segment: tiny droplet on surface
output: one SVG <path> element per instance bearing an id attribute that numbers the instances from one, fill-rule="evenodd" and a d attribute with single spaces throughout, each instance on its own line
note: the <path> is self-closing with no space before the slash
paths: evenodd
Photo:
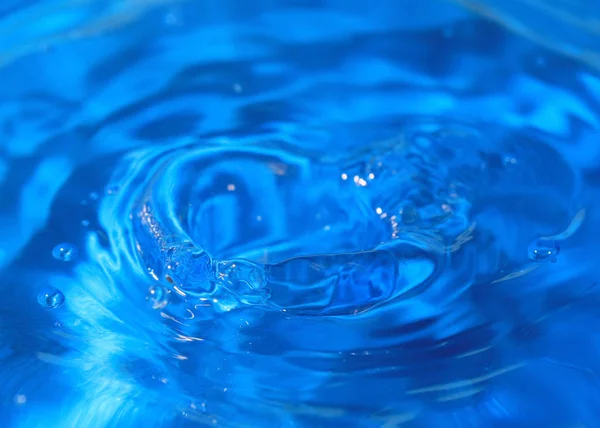
<path id="1" fill-rule="evenodd" d="M 38 295 L 38 300 L 39 304 L 43 307 L 52 309 L 60 307 L 64 303 L 65 297 L 63 293 L 59 290 L 55 288 L 51 287 L 43 288 Z"/>
<path id="2" fill-rule="evenodd" d="M 560 248 L 558 242 L 554 240 L 548 239 L 535 239 L 529 246 L 528 251 L 528 255 L 531 260 L 536 261 L 549 261 L 555 258 L 560 252 Z"/>
<path id="3" fill-rule="evenodd" d="M 55 259 L 67 262 L 72 260 L 76 258 L 78 254 L 78 251 L 76 246 L 72 244 L 68 243 L 62 243 L 55 246 L 52 252 L 53 256 Z"/>

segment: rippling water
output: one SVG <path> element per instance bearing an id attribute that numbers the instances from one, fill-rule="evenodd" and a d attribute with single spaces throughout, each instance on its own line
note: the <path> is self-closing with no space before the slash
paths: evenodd
<path id="1" fill-rule="evenodd" d="M 557 13 L 542 1 L 527 2 L 533 15 L 508 14 L 515 3 L 376 1 L 368 7 L 352 1 L 173 2 L 168 0 L 108 2 L 8 2 L 0 7 L 1 66 L 0 71 L 0 268 L 3 280 L 0 307 L 0 413 L 9 427 L 210 426 L 235 427 L 476 427 L 571 428 L 600 426 L 600 330 L 597 245 L 600 234 L 600 80 L 594 57 L 598 35 L 565 11 Z"/>

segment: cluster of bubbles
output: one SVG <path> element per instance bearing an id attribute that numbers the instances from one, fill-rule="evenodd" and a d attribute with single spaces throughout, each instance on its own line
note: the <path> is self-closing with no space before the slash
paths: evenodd
<path id="1" fill-rule="evenodd" d="M 367 408 L 380 405 L 361 391 L 363 383 L 372 381 L 372 368 L 397 377 L 393 387 L 425 401 L 444 402 L 456 400 L 448 391 L 456 380 L 498 376 L 523 367 L 521 360 L 503 355 L 502 342 L 522 321 L 529 305 L 496 283 L 523 278 L 535 269 L 541 284 L 568 252 L 568 240 L 581 226 L 586 212 L 580 211 L 565 230 L 563 225 L 573 214 L 567 208 L 560 220 L 530 206 L 543 206 L 557 192 L 557 201 L 573 189 L 554 191 L 554 183 L 537 185 L 543 173 L 526 169 L 528 152 L 511 146 L 497 152 L 497 144 L 487 144 L 479 133 L 464 126 L 410 128 L 405 136 L 336 156 L 317 151 L 299 151 L 291 147 L 188 144 L 156 148 L 129 155 L 108 186 L 122 189 L 111 198 L 88 197 L 97 202 L 98 218 L 88 236 L 104 234 L 103 248 L 116 262 L 105 271 L 119 270 L 113 280 L 145 304 L 140 306 L 155 323 L 151 328 L 169 332 L 160 338 L 177 351 L 184 367 L 210 367 L 226 353 L 235 360 L 234 375 L 193 371 L 193 383 L 182 381 L 183 395 L 201 397 L 206 387 L 222 383 L 229 389 L 229 378 L 257 388 L 257 376 L 281 403 L 292 403 L 295 399 L 277 376 L 269 378 L 270 364 L 285 364 L 290 377 L 300 377 L 317 401 L 328 402 L 329 379 L 321 373 L 334 373 L 349 392 L 339 399 L 346 408 L 358 396 Z M 38 294 L 39 305 L 52 310 L 65 304 L 65 296 L 58 288 L 46 287 Z M 51 252 L 59 262 L 71 262 L 79 256 L 77 246 L 60 242 Z M 498 309 L 498 302 L 513 299 L 518 310 Z M 416 367 L 410 375 L 400 374 L 400 366 Z M 169 372 L 170 380 L 186 374 L 178 369 Z M 208 404 L 217 407 L 222 401 L 217 397 Z M 246 406 L 245 400 L 236 398 L 235 405 Z M 560 171 L 568 183 L 570 170 Z M 95 257 L 101 265 L 110 257 Z M 465 391 L 475 396 L 485 389 Z M 396 395 L 386 390 L 384 400 Z M 259 390 L 254 401 L 264 399 Z"/>

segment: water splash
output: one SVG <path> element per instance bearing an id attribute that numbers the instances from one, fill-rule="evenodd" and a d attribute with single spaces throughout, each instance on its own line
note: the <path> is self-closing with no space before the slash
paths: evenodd
<path id="1" fill-rule="evenodd" d="M 234 396 L 240 394 L 234 405 L 249 413 L 249 401 L 257 406 L 268 397 L 279 403 L 292 403 L 291 386 L 298 375 L 316 401 L 334 405 L 328 397 L 340 383 L 354 392 L 354 398 L 347 394 L 338 395 L 344 409 L 357 399 L 371 409 L 378 402 L 355 389 L 386 374 L 410 395 L 423 396 L 416 406 L 484 398 L 494 378 L 527 366 L 523 359 L 503 354 L 513 345 L 513 335 L 545 310 L 541 308 L 527 314 L 519 312 L 533 303 L 516 303 L 511 314 L 492 308 L 499 299 L 510 299 L 514 291 L 492 287 L 496 284 L 545 278 L 551 271 L 533 269 L 523 251 L 536 261 L 559 254 L 538 238 L 529 249 L 528 235 L 542 233 L 561 216 L 561 228 L 570 221 L 570 188 L 562 186 L 574 175 L 549 145 L 519 145 L 503 140 L 488 141 L 474 126 L 413 117 L 398 136 L 335 157 L 328 152 L 302 149 L 286 143 L 241 145 L 182 144 L 130 153 L 123 159 L 119 172 L 108 184 L 122 189 L 117 196 L 100 201 L 99 222 L 114 238 L 110 250 L 138 276 L 137 282 L 154 281 L 149 299 L 176 333 L 176 343 L 207 343 L 212 350 L 234 355 L 238 365 L 253 364 L 252 377 L 260 375 L 262 387 L 248 379 L 241 391 L 233 381 L 216 373 L 206 376 Z M 533 170 L 529 160 L 540 157 L 552 162 L 562 181 L 549 180 L 544 170 Z M 562 282 L 545 281 L 544 292 L 565 293 Z M 183 354 L 191 368 L 206 359 L 193 352 Z M 571 225 L 559 238 L 567 242 L 577 231 Z M 288 377 L 285 383 L 271 374 L 274 365 Z M 503 152 L 518 155 L 519 162 L 503 162 Z M 155 297 L 157 290 L 170 289 L 169 301 Z M 186 386 L 186 394 L 204 396 L 199 387 Z M 437 365 L 448 358 L 452 359 L 453 373 Z M 263 396 L 256 388 L 267 387 L 271 393 Z M 411 376 L 404 372 L 403 365 L 415 368 Z M 233 370 L 246 380 L 245 368 Z M 479 361 L 490 361 L 480 373 Z M 414 365 L 420 360 L 428 375 Z M 324 373 L 338 373 L 332 378 L 323 378 Z"/>
<path id="2" fill-rule="evenodd" d="M 406 0 L 401 20 L 384 1 L 366 11 L 351 1 L 292 10 L 259 3 L 242 8 L 203 8 L 154 2 L 145 18 L 103 38 L 84 40 L 109 21 L 55 39 L 55 47 L 0 68 L 4 88 L 0 132 L 0 264 L 3 276 L 0 390 L 8 426 L 40 426 L 57 419 L 65 426 L 370 426 L 551 426 L 598 425 L 597 280 L 594 252 L 597 233 L 599 102 L 594 71 L 520 39 L 445 2 L 416 7 Z M 31 45 L 14 50 L 19 55 L 36 49 Z"/>

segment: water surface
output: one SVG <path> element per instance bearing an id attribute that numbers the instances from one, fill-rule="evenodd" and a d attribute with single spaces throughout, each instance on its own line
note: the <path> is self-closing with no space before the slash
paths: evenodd
<path id="1" fill-rule="evenodd" d="M 531 14 L 546 3 L 534 2 L 516 15 L 508 3 L 432 1 L 426 5 L 378 0 L 369 8 L 352 1 L 262 1 L 242 4 L 156 1 L 146 2 L 34 2 L 2 5 L 0 89 L 0 268 L 3 280 L 0 307 L 0 412 L 7 427 L 83 426 L 230 427 L 592 427 L 600 424 L 597 239 L 599 235 L 600 81 L 593 51 L 597 35 L 564 11 L 546 23 L 565 26 L 562 45 Z"/>

